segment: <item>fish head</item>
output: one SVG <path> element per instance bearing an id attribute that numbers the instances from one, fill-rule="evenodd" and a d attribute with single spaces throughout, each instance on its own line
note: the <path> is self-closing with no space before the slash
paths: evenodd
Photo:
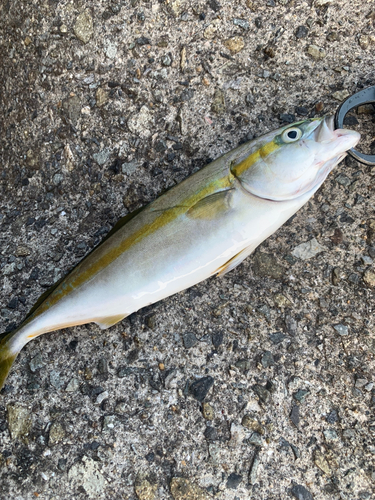
<path id="1" fill-rule="evenodd" d="M 334 129 L 334 122 L 333 117 L 324 117 L 295 123 L 281 128 L 258 138 L 251 147 L 249 154 L 239 162 L 231 166 L 231 172 L 240 182 L 245 190 L 258 197 L 278 201 L 291 200 L 311 192 L 311 195 L 317 190 L 330 172 L 346 155 L 348 150 L 354 147 L 360 139 L 360 135 L 357 131 L 342 129 Z"/>

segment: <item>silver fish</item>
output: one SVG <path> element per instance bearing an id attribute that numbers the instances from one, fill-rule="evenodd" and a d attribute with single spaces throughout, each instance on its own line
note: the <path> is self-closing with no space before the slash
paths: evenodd
<path id="1" fill-rule="evenodd" d="M 0 388 L 3 386 L 12 364 L 24 345 L 41 334 L 68 327 L 94 322 L 104 329 L 110 327 L 135 311 L 189 287 L 215 274 L 222 276 L 242 262 L 264 240 L 273 233 L 299 209 L 303 206 L 318 189 L 332 169 L 345 157 L 347 151 L 358 143 L 360 136 L 357 132 L 348 130 L 334 130 L 332 118 L 319 118 L 288 125 L 242 145 L 220 157 L 164 194 L 140 211 L 87 257 L 55 287 L 15 331 L 2 336 L 0 340 Z"/>

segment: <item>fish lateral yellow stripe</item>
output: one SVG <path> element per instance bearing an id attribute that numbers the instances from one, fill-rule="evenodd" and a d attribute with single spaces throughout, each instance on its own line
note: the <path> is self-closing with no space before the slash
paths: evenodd
<path id="1" fill-rule="evenodd" d="M 275 141 L 270 141 L 262 146 L 247 157 L 235 166 L 231 168 L 232 173 L 237 177 L 239 177 L 243 174 L 250 168 L 260 159 L 266 160 L 267 156 L 269 155 L 280 147 Z"/>
<path id="2" fill-rule="evenodd" d="M 209 183 L 196 193 L 188 198 L 182 201 L 180 205 L 165 210 L 151 223 L 145 226 L 134 234 L 127 238 L 101 258 L 93 262 L 91 267 L 80 273 L 70 281 L 64 281 L 40 306 L 26 321 L 25 324 L 41 314 L 55 304 L 62 298 L 97 274 L 114 261 L 123 253 L 142 240 L 173 221 L 179 216 L 184 214 L 195 204 L 202 199 L 216 192 L 230 187 L 233 181 L 233 177 L 229 171 L 228 175 Z"/>

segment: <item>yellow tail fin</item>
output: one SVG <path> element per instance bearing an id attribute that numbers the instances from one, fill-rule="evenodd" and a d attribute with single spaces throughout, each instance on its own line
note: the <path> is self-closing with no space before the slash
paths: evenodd
<path id="1" fill-rule="evenodd" d="M 16 358 L 19 352 L 14 353 L 10 348 L 11 344 L 11 340 L 15 334 L 12 332 L 4 335 L 0 339 L 0 390 L 3 388 L 4 384 L 12 365 Z"/>

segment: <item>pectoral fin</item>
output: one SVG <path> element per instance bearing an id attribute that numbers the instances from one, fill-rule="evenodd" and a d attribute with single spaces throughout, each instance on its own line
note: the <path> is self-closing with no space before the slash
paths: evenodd
<path id="1" fill-rule="evenodd" d="M 223 276 L 236 267 L 248 256 L 254 251 L 255 247 L 256 246 L 252 245 L 248 247 L 247 247 L 233 257 L 216 271 L 216 274 L 221 277 Z"/>
<path id="2" fill-rule="evenodd" d="M 103 330 L 108 328 L 116 324 L 122 320 L 126 317 L 127 317 L 127 313 L 126 315 L 118 315 L 110 317 L 99 318 L 94 320 L 95 323 Z"/>
<path id="3" fill-rule="evenodd" d="M 230 210 L 231 206 L 232 190 L 228 189 L 230 190 L 221 191 L 205 197 L 192 206 L 187 212 L 187 216 L 194 219 L 199 219 L 212 220 L 224 214 Z"/>

